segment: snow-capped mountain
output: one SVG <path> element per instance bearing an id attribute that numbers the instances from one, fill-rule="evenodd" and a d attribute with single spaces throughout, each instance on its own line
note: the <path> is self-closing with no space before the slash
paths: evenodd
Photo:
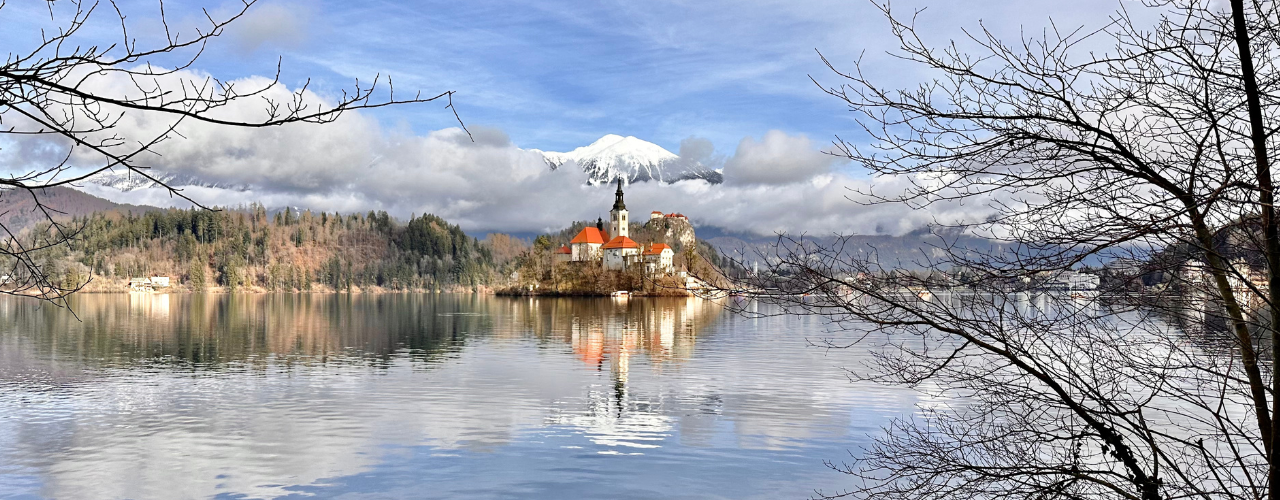
<path id="1" fill-rule="evenodd" d="M 122 172 L 107 172 L 91 178 L 89 182 L 126 192 L 146 188 L 155 187 L 156 183 L 142 176 L 130 171 Z M 247 190 L 248 186 L 229 186 L 211 183 L 195 177 L 157 172 L 153 173 L 147 172 L 168 186 L 172 187 L 189 186 L 218 187 L 239 190 Z"/>
<path id="2" fill-rule="evenodd" d="M 680 157 L 655 144 L 631 136 L 625 137 L 609 134 L 587 146 L 581 147 L 565 153 L 536 151 L 542 154 L 546 162 L 553 170 L 571 162 L 588 174 L 590 184 L 597 185 L 611 182 L 621 177 L 629 183 L 653 180 L 668 183 L 689 179 L 703 179 L 715 184 L 723 181 L 722 173 L 695 162 L 682 161 Z"/>
<path id="3" fill-rule="evenodd" d="M 684 159 L 655 144 L 631 136 L 625 137 L 609 134 L 589 145 L 566 152 L 546 152 L 535 149 L 528 151 L 540 154 L 552 171 L 570 164 L 570 168 L 579 168 L 588 175 L 588 183 L 592 185 L 608 184 L 621 177 L 628 183 L 654 181 L 668 184 L 684 180 L 700 179 L 715 184 L 723 182 L 722 172 L 697 162 Z M 154 187 L 155 183 L 138 174 L 127 171 L 104 173 L 93 178 L 89 182 L 125 191 Z M 193 186 L 221 188 L 241 191 L 250 189 L 250 185 L 227 185 L 210 181 L 194 175 L 167 173 L 160 171 L 151 171 L 152 175 L 170 187 Z"/>

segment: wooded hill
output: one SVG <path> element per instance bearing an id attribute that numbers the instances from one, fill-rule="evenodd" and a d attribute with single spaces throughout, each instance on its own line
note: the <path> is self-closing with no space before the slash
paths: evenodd
<path id="1" fill-rule="evenodd" d="M 401 225 L 384 212 L 361 214 L 316 213 L 289 209 L 271 214 L 260 204 L 218 211 L 170 209 L 120 213 L 96 213 L 71 218 L 66 227 L 79 233 L 71 245 L 49 249 L 39 258 L 53 275 L 62 277 L 64 286 L 89 281 L 86 291 L 122 291 L 131 277 L 169 276 L 175 284 L 195 291 L 212 287 L 261 289 L 270 291 L 347 290 L 375 287 L 393 290 L 471 288 L 491 284 L 497 276 L 491 247 L 465 234 L 460 228 L 432 215 L 416 217 Z M 36 240 L 51 230 L 46 222 L 23 237 Z"/>

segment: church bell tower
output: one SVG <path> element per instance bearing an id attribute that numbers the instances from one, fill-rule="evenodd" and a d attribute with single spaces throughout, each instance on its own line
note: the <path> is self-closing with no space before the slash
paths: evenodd
<path id="1" fill-rule="evenodd" d="M 610 236 L 616 236 L 629 237 L 629 227 L 628 214 L 623 199 L 623 193 L 622 189 L 623 181 L 619 176 L 617 189 L 615 195 L 616 199 L 611 211 Z"/>

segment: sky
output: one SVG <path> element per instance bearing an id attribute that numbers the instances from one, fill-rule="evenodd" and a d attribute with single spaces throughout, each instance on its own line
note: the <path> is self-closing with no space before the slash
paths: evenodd
<path id="1" fill-rule="evenodd" d="M 437 102 L 352 113 L 325 127 L 299 126 L 263 131 L 191 125 L 183 140 L 165 143 L 163 157 L 148 160 L 156 170 L 196 178 L 208 186 L 187 189 L 204 204 L 228 205 L 258 201 L 276 208 L 289 205 L 329 211 L 387 210 L 399 218 L 431 211 L 471 231 L 540 232 L 604 214 L 612 200 L 612 190 L 587 187 L 583 176 L 549 170 L 531 150 L 569 151 L 609 134 L 637 137 L 724 170 L 725 183 L 639 183 L 628 188 L 629 209 L 685 212 L 698 225 L 751 233 L 903 233 L 934 221 L 953 221 L 984 216 L 983 200 L 913 212 L 900 206 L 865 206 L 858 192 L 901 189 L 909 179 L 874 178 L 858 166 L 829 155 L 833 138 L 866 142 L 846 108 L 814 84 L 838 85 L 841 78 L 823 65 L 819 51 L 841 70 L 860 59 L 864 70 L 884 85 L 910 87 L 930 76 L 886 53 L 896 47 L 884 19 L 870 2 L 811 0 L 688 1 L 383 1 L 341 2 L 260 0 L 182 76 L 260 82 L 282 65 L 281 93 L 307 85 L 318 101 L 331 100 L 344 88 L 390 74 L 398 93 L 455 91 L 455 107 L 476 140 L 465 140 L 452 113 Z M 916 22 L 935 44 L 944 44 L 981 25 L 1011 39 L 1049 26 L 1097 28 L 1122 4 L 1117 1 L 915 1 L 893 3 L 901 13 L 924 7 Z M 39 42 L 40 30 L 57 26 L 67 12 L 55 9 L 53 21 L 44 2 L 10 2 L 0 12 L 0 51 L 12 55 Z M 157 1 L 119 1 L 132 35 L 145 44 L 163 33 Z M 240 3 L 209 1 L 165 5 L 171 30 L 190 30 L 204 22 L 200 7 L 219 18 Z M 51 159 L 44 149 L 0 136 L 0 167 L 19 172 Z M 82 35 L 85 43 L 107 44 L 120 39 L 119 20 L 101 5 Z M 88 184 L 83 189 L 121 202 L 182 205 L 158 190 L 119 192 Z M 124 132 L 139 136 L 157 125 L 143 116 L 123 120 Z M 226 111 L 252 119 L 261 106 Z M 119 89 L 120 82 L 102 81 L 103 89 Z"/>

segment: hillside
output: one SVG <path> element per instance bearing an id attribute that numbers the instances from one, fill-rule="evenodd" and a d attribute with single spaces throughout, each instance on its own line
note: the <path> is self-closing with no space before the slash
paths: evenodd
<path id="1" fill-rule="evenodd" d="M 498 274 L 490 246 L 466 235 L 459 227 L 432 215 L 415 217 L 403 225 L 384 212 L 353 214 L 299 212 L 290 209 L 270 215 L 261 204 L 241 210 L 208 210 L 154 209 L 141 213 L 111 211 L 73 217 L 70 223 L 83 230 L 72 244 L 53 248 L 38 257 L 52 275 L 58 276 L 66 287 L 92 279 L 87 291 L 123 291 L 131 277 L 168 276 L 174 284 L 186 289 L 267 290 L 276 291 L 386 289 L 394 290 L 472 288 L 489 285 Z"/>
<path id="2" fill-rule="evenodd" d="M 115 212 L 120 213 L 131 211 L 138 213 L 159 209 L 155 207 L 120 204 L 82 192 L 72 188 L 59 186 L 36 191 L 40 201 L 49 210 L 49 214 L 59 220 L 66 220 L 95 213 Z M 15 234 L 47 220 L 45 213 L 39 210 L 31 193 L 21 190 L 0 191 L 0 224 Z"/>
<path id="3" fill-rule="evenodd" d="M 901 235 L 848 235 L 839 240 L 843 257 L 875 262 L 887 269 L 924 269 L 926 263 L 941 256 L 940 247 L 951 245 L 958 249 L 965 248 L 983 252 L 999 252 L 1006 247 L 1004 243 L 961 233 L 939 236 L 926 227 Z M 699 239 L 704 239 L 726 257 L 740 261 L 747 267 L 757 265 L 763 268 L 778 252 L 779 237 L 729 232 L 710 227 L 699 228 Z M 832 235 L 786 235 L 791 238 L 802 238 L 807 242 L 822 246 L 831 246 L 838 242 L 838 238 Z"/>

